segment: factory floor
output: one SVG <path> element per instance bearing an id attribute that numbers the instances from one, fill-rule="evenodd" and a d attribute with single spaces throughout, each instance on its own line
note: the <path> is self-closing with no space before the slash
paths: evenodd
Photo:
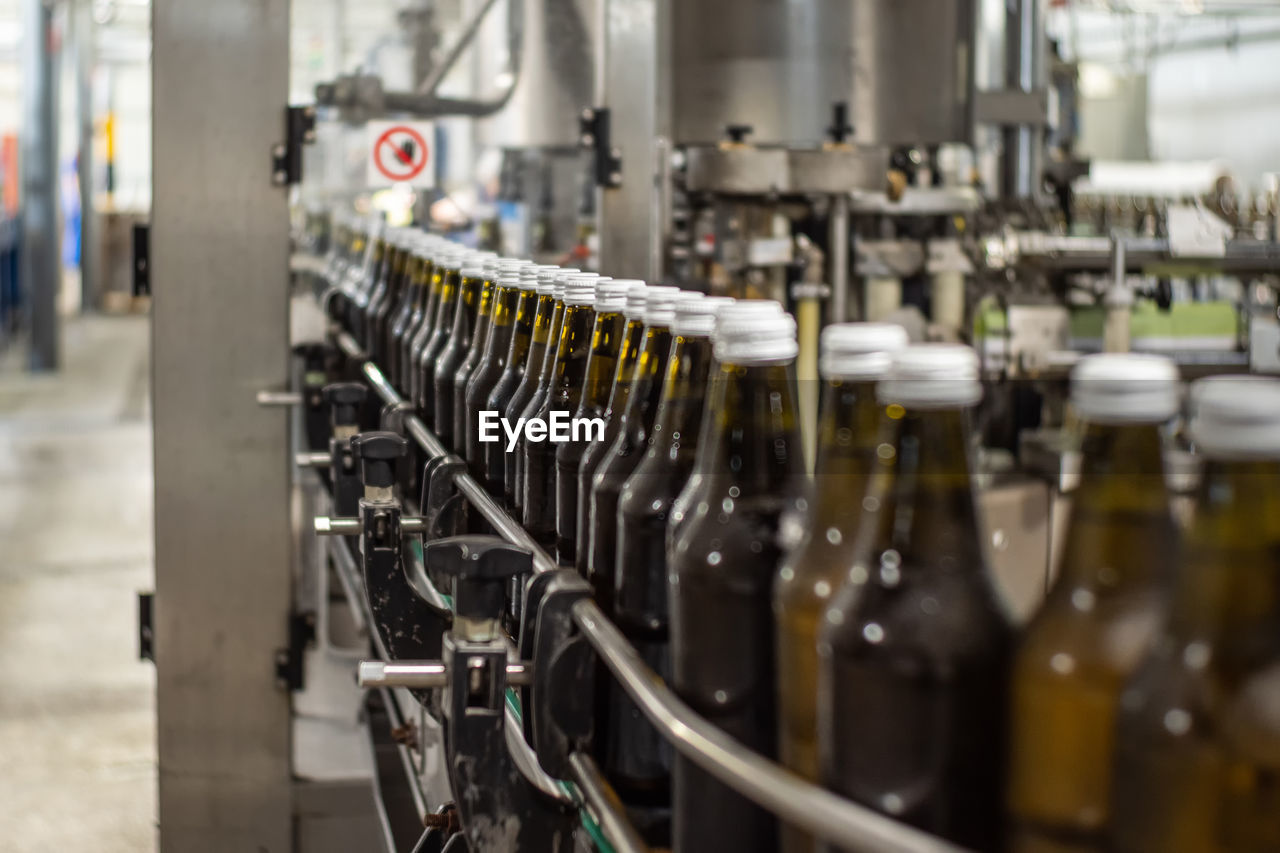
<path id="1" fill-rule="evenodd" d="M 92 317 L 66 321 L 63 332 L 64 367 L 57 374 L 33 375 L 21 370 L 20 352 L 0 352 L 0 853 L 89 850 L 99 853 L 135 853 L 156 849 L 156 771 L 153 667 L 137 658 L 136 592 L 151 589 L 153 576 L 151 427 L 149 397 L 149 320 L 142 316 Z"/>

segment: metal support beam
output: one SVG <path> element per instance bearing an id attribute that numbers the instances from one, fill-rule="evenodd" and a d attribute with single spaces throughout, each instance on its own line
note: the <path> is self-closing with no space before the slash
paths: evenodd
<path id="1" fill-rule="evenodd" d="M 1008 92 L 1034 93 L 1046 86 L 1046 38 L 1043 25 L 1043 0 L 1007 0 L 1005 39 L 1005 81 Z M 1002 132 L 1003 146 L 1000 192 L 1004 199 L 1021 199 L 1034 198 L 1039 195 L 1043 168 L 1044 131 L 1042 127 L 1024 124 L 1006 127 Z"/>
<path id="2" fill-rule="evenodd" d="M 73 21 L 72 25 L 76 51 L 76 74 L 78 135 L 78 177 L 81 214 L 80 245 L 81 299 L 82 310 L 98 308 L 98 232 L 94 196 L 94 106 L 93 101 L 94 33 L 93 0 L 77 0 L 72 7 Z"/>
<path id="3" fill-rule="evenodd" d="M 52 6 L 43 0 L 23 0 L 23 122 L 21 168 L 22 172 L 22 262 L 21 283 L 25 291 L 30 347 L 29 365 L 33 371 L 58 369 L 60 358 L 57 298 L 60 287 L 60 243 L 58 227 L 57 163 L 56 146 L 57 87 L 55 79 L 55 55 L 57 40 L 54 35 Z"/>
<path id="4" fill-rule="evenodd" d="M 290 0 L 170 0 L 153 5 L 153 201 L 152 234 L 157 713 L 158 721 L 160 850 L 164 853 L 198 853 L 237 850 L 283 853 L 293 850 L 289 694 L 276 686 L 274 651 L 287 645 L 291 602 L 288 410 L 257 405 L 256 389 L 286 387 L 289 375 L 287 191 L 272 184 L 271 157 L 288 95 Z"/>

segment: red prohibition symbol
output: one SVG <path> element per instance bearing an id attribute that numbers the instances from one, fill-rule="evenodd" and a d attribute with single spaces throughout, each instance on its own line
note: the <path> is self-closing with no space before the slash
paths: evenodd
<path id="1" fill-rule="evenodd" d="M 417 177 L 424 169 L 428 160 L 428 150 L 427 145 L 421 134 L 410 126 L 396 126 L 388 129 L 378 138 L 374 146 L 373 155 L 374 163 L 379 172 L 391 181 L 406 181 Z"/>

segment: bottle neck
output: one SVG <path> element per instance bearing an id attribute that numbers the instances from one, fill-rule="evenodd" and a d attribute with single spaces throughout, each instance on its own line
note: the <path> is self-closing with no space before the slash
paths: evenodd
<path id="1" fill-rule="evenodd" d="M 439 302 L 437 328 L 444 329 L 451 329 L 454 317 L 455 309 L 458 298 L 459 280 L 456 273 L 446 272 L 440 277 L 439 294 Z"/>
<path id="2" fill-rule="evenodd" d="M 707 392 L 707 379 L 712 359 L 712 345 L 709 337 L 674 335 L 672 343 L 654 426 L 652 447 L 655 453 L 673 462 L 691 465 L 697 448 L 698 433 Z"/>
<path id="3" fill-rule="evenodd" d="M 671 331 L 668 325 L 646 325 L 643 340 L 634 371 L 630 395 L 624 416 L 625 426 L 634 441 L 643 441 L 646 437 L 662 393 L 662 380 L 671 348 Z"/>
<path id="4" fill-rule="evenodd" d="M 617 367 L 625 324 L 625 319 L 621 312 L 610 311 L 603 313 L 597 313 L 584 386 L 580 413 L 584 416 L 601 414 L 607 405 Z"/>
<path id="5" fill-rule="evenodd" d="M 1122 425 L 1087 423 L 1081 445 L 1081 475 L 1075 502 L 1104 512 L 1121 513 L 1163 511 L 1167 509 L 1169 501 L 1164 472 L 1162 437 L 1158 424 L 1126 424 Z"/>
<path id="6" fill-rule="evenodd" d="M 699 442 L 698 469 L 711 493 L 728 493 L 736 489 L 735 498 L 766 494 L 785 494 L 803 473 L 803 463 L 797 416 L 794 362 L 751 365 L 723 363 L 713 368 L 704 422 L 706 429 Z"/>
<path id="7" fill-rule="evenodd" d="M 901 564 L 917 571 L 981 572 L 985 565 L 973 492 L 969 414 L 966 408 L 909 409 L 894 404 L 884 408 L 883 433 L 893 436 L 892 453 L 877 453 L 875 460 L 877 478 L 869 495 L 879 517 L 877 554 L 893 549 L 901 556 Z"/>
<path id="8" fill-rule="evenodd" d="M 825 527 L 836 526 L 856 518 L 857 507 L 864 497 L 880 437 L 881 408 L 875 398 L 875 380 L 826 379 L 823 383 L 818 430 L 818 446 L 814 480 L 814 509 L 816 520 Z"/>
<path id="9" fill-rule="evenodd" d="M 557 409 L 569 404 L 576 408 L 586 375 L 587 364 L 591 350 L 592 332 L 595 319 L 595 309 L 589 305 L 570 305 L 566 307 L 559 338 L 554 379 L 556 391 Z"/>
<path id="10" fill-rule="evenodd" d="M 479 314 L 481 294 L 484 285 L 480 279 L 463 276 L 459 290 L 458 308 L 454 320 L 453 333 L 454 339 L 460 341 L 465 336 L 468 340 Z"/>
<path id="11" fill-rule="evenodd" d="M 1170 613 L 1170 632 L 1184 641 L 1206 640 L 1212 646 L 1215 669 L 1230 676 L 1238 676 L 1280 658 L 1280 562 L 1275 558 L 1280 551 L 1280 460 L 1233 460 L 1210 458 L 1205 463 L 1200 484 L 1195 519 L 1186 539 L 1183 569 L 1175 574 L 1177 587 Z"/>

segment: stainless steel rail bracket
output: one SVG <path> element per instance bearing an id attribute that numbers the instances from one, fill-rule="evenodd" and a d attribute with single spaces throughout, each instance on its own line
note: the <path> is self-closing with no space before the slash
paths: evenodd
<path id="1" fill-rule="evenodd" d="M 462 825 L 473 853 L 505 853 L 512 850 L 534 850 L 567 853 L 573 849 L 576 812 L 564 800 L 558 800 L 536 787 L 517 765 L 508 745 L 508 660 L 512 649 L 499 628 L 499 616 L 509 577 L 532 571 L 532 554 L 495 537 L 467 536 L 432 542 L 426 552 L 428 571 L 453 578 L 455 616 L 452 630 L 444 637 L 442 661 L 449 675 L 443 700 L 450 781 L 456 796 Z"/>
<path id="2" fill-rule="evenodd" d="M 552 574 L 537 609 L 533 659 L 534 671 L 531 712 L 524 715 L 533 722 L 532 744 L 543 769 L 553 778 L 570 778 L 573 774 L 569 756 L 576 751 L 591 754 L 591 743 L 595 730 L 594 721 L 597 703 L 595 677 L 600 664 L 589 642 L 579 633 L 573 620 L 572 607 L 577 600 L 590 597 L 591 587 L 574 570 L 560 570 Z"/>

